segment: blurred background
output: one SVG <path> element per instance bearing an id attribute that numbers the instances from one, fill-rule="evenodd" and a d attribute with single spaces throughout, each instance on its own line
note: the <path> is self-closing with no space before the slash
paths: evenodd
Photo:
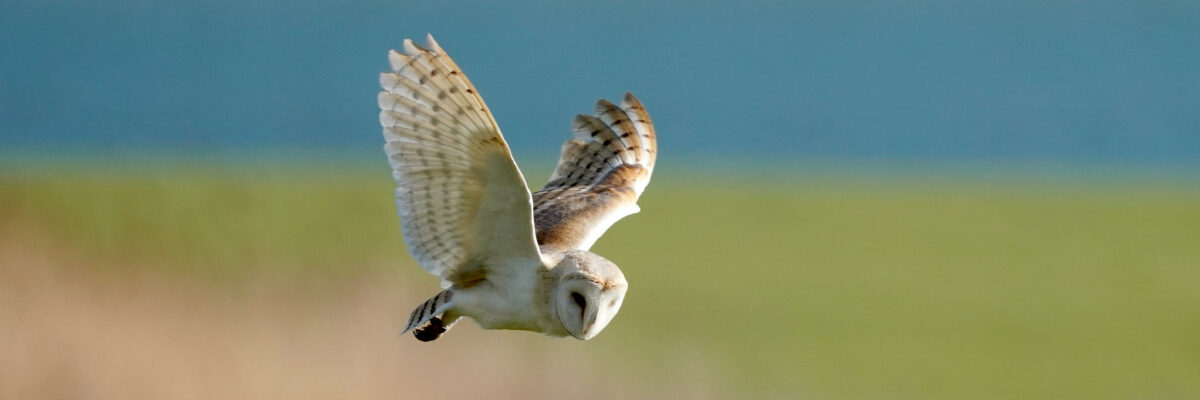
<path id="1" fill-rule="evenodd" d="M 960 398 L 1200 398 L 1200 56 L 1200 3 L 1185 1 L 998 2 L 966 1 L 712 3 L 619 1 L 600 4 L 376 1 L 4 1 L 0 8 L 0 398 L 413 398 L 418 397 L 943 399 Z M 598 338 L 586 343 L 523 332 L 485 331 L 466 321 L 432 344 L 397 335 L 412 308 L 437 291 L 438 280 L 417 267 L 402 244 L 377 117 L 378 73 L 387 68 L 386 51 L 429 32 L 434 33 L 488 101 L 533 189 L 548 178 L 573 114 L 590 112 L 594 100 L 634 92 L 649 109 L 659 132 L 661 160 L 638 214 L 616 224 L 592 249 L 621 265 L 632 286 L 619 316 Z"/>

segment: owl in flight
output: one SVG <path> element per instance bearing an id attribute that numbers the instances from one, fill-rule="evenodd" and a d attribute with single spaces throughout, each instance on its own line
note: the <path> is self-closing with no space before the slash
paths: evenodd
<path id="1" fill-rule="evenodd" d="M 573 124 L 574 137 L 565 143 L 555 170 L 544 188 L 531 194 L 490 111 L 467 77 L 430 35 L 425 49 L 406 38 L 402 53 L 393 50 L 388 54 L 392 71 L 381 73 L 378 100 L 386 152 L 398 187 L 395 193 L 404 239 L 412 255 L 425 270 L 442 278 L 443 290 L 413 310 L 404 332 L 412 330 L 420 341 L 434 341 L 461 317 L 471 317 L 484 329 L 524 330 L 588 340 L 602 331 L 619 310 L 628 286 L 622 272 L 611 262 L 587 250 L 616 220 L 639 211 L 636 201 L 650 180 L 656 157 L 656 138 L 652 123 L 641 103 L 628 92 L 619 106 L 602 99 L 596 103 L 594 115 L 577 115 Z"/>

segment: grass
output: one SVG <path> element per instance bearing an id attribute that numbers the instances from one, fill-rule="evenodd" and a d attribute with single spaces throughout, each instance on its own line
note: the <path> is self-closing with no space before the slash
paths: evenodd
<path id="1" fill-rule="evenodd" d="M 1161 184 L 1038 182 L 1010 180 L 798 178 L 790 172 L 749 180 L 732 173 L 715 181 L 661 173 L 642 200 L 642 212 L 619 223 L 592 249 L 621 265 L 632 286 L 619 317 L 593 342 L 579 344 L 518 333 L 479 332 L 478 327 L 457 327 L 438 348 L 449 353 L 460 340 L 516 346 L 522 351 L 499 354 L 499 366 L 531 363 L 521 353 L 549 359 L 564 352 L 636 394 L 677 392 L 691 386 L 712 396 L 765 396 L 843 399 L 878 398 L 1194 398 L 1200 395 L 1200 313 L 1200 191 Z M 397 280 L 405 300 L 416 301 L 436 291 L 436 280 L 416 268 L 403 247 L 390 195 L 392 184 L 381 168 L 290 169 L 273 167 L 157 170 L 93 169 L 83 172 L 11 172 L 0 175 L 0 227 L 9 232 L 39 231 L 34 240 L 85 259 L 62 268 L 102 269 L 102 275 L 151 274 L 191 288 L 198 281 L 216 299 L 247 285 L 295 285 L 335 298 L 346 295 L 344 282 Z M 377 304 L 399 320 L 413 304 Z M 408 346 L 407 337 L 370 343 L 380 349 Z M 471 354 L 446 357 L 448 363 Z"/>

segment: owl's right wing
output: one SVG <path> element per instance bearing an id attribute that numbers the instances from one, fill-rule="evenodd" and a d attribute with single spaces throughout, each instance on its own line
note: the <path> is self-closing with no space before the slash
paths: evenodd
<path id="1" fill-rule="evenodd" d="M 427 39 L 429 49 L 422 48 L 406 38 L 403 53 L 390 51 L 389 58 L 393 72 L 381 73 L 380 80 L 383 90 L 378 96 L 386 152 L 398 187 L 395 193 L 405 242 L 414 257 L 424 269 L 443 278 L 444 283 L 460 284 L 483 278 L 488 271 L 497 268 L 533 268 L 542 264 L 535 239 L 530 192 L 493 117 L 471 83 L 430 35 Z M 492 271 L 511 274 L 515 271 Z"/>
<path id="2" fill-rule="evenodd" d="M 537 239 L 540 245 L 553 248 L 587 250 L 616 221 L 641 209 L 635 204 L 650 180 L 657 157 L 657 143 L 653 124 L 641 102 L 627 92 L 619 107 L 604 99 L 596 103 L 594 115 L 578 115 L 573 124 L 574 138 L 564 143 L 558 164 L 548 183 L 533 195 Z"/>

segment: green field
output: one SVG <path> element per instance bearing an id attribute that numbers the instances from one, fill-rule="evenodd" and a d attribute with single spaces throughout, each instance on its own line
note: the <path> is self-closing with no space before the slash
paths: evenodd
<path id="1" fill-rule="evenodd" d="M 1183 183 L 1092 182 L 895 178 L 845 179 L 796 173 L 728 174 L 715 178 L 661 174 L 642 197 L 642 212 L 617 224 L 592 249 L 619 264 L 632 285 L 620 314 L 598 339 L 583 344 L 524 333 L 482 332 L 468 321 L 419 351 L 448 355 L 420 363 L 463 363 L 471 354 L 455 353 L 456 345 L 520 347 L 520 352 L 497 352 L 490 364 L 502 391 L 508 365 L 531 365 L 557 356 L 605 376 L 605 383 L 574 376 L 588 387 L 607 387 L 625 395 L 694 392 L 687 397 L 762 397 L 838 399 L 1059 399 L 1200 398 L 1200 190 Z M 437 281 L 416 267 L 403 247 L 391 197 L 392 183 L 383 165 L 372 168 L 275 168 L 271 167 L 14 169 L 0 174 L 0 240 L 14 237 L 86 262 L 61 262 L 85 276 L 158 276 L 237 305 L 248 283 L 306 288 L 303 297 L 334 298 L 345 294 L 337 288 L 362 279 L 392 281 L 409 304 L 363 303 L 390 312 L 398 327 L 412 305 L 437 291 Z M 388 332 L 369 346 L 396 358 L 418 345 Z M 23 246 L 7 246 L 7 260 L 19 259 Z M 0 375 L 21 366 L 0 364 Z M 342 378 L 313 375 L 310 380 Z"/>

